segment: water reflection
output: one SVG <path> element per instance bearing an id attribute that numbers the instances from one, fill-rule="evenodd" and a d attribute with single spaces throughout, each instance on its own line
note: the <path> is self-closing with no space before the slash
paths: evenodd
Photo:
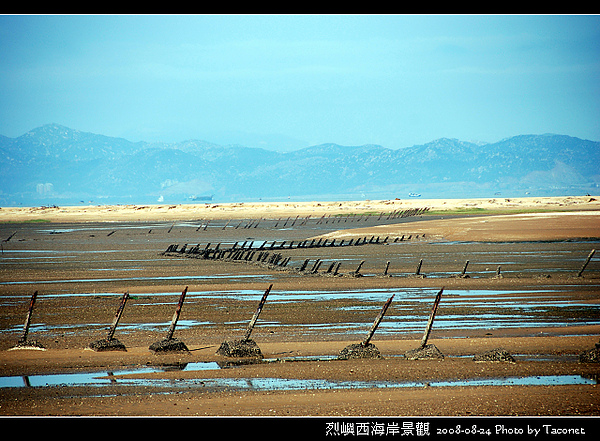
<path id="1" fill-rule="evenodd" d="M 168 379 L 128 378 L 122 376 L 132 374 L 156 373 L 164 369 L 148 368 L 135 370 L 99 373 L 80 373 L 22 376 L 0 377 L 0 388 L 71 386 L 107 386 L 111 385 L 132 386 L 175 387 L 185 388 L 196 387 L 262 391 L 272 391 L 318 389 L 400 388 L 423 387 L 443 387 L 510 386 L 537 386 L 586 385 L 598 384 L 598 376 L 566 375 L 556 375 L 453 380 L 408 382 L 386 381 L 340 381 L 320 379 L 264 378 L 214 378 Z M 195 370 L 218 369 L 222 367 L 216 362 L 194 364 L 195 366 L 176 367 L 179 370 Z"/>

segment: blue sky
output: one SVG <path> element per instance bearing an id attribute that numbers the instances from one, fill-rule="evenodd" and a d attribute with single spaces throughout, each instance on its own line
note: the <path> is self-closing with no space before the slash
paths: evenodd
<path id="1" fill-rule="evenodd" d="M 133 140 L 177 142 L 189 139 L 201 139 L 222 144 L 238 143 L 255 147 L 293 149 L 329 142 L 345 145 L 377 144 L 395 149 L 424 143 L 443 137 L 492 142 L 518 134 L 557 133 L 600 141 L 600 16 L 514 15 L 114 15 L 26 16 L 0 15 L 0 134 L 15 137 L 43 124 L 58 123 L 75 129 Z"/>

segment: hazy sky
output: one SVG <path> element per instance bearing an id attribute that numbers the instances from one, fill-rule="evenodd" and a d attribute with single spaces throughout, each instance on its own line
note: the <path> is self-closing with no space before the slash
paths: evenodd
<path id="1" fill-rule="evenodd" d="M 600 16 L 510 15 L 505 16 L 419 15 L 196 15 L 12 16 L 0 16 L 0 134 L 15 137 L 43 124 L 58 123 L 75 129 L 133 140 L 176 142 L 191 139 L 273 148 L 275 138 L 287 149 L 329 142 L 345 145 L 379 144 L 389 148 L 406 147 L 444 137 L 492 142 L 518 134 L 557 133 L 600 141 Z"/>

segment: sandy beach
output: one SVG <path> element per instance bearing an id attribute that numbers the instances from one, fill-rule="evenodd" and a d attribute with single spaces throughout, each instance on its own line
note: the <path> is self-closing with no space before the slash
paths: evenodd
<path id="1" fill-rule="evenodd" d="M 0 415 L 189 416 L 495 416 L 499 415 L 600 416 L 599 363 L 581 363 L 579 356 L 600 341 L 600 265 L 595 254 L 581 276 L 577 274 L 600 239 L 600 204 L 595 196 L 580 197 L 466 200 L 407 200 L 293 203 L 9 208 L 0 208 L 1 267 L 0 377 L 17 385 L 0 387 Z M 242 336 L 262 294 L 271 283 L 272 290 L 252 334 L 264 356 L 262 362 L 244 363 L 215 353 L 222 342 Z M 164 253 L 170 245 L 229 249 L 235 242 L 290 258 L 286 268 L 252 259 L 203 258 L 187 253 Z M 338 360 L 337 355 L 348 345 L 362 341 L 386 298 L 396 297 L 371 340 L 383 358 Z M 189 352 L 157 355 L 148 346 L 164 337 L 183 288 L 189 289 L 174 336 L 187 344 Z M 444 358 L 409 360 L 404 354 L 419 346 L 435 293 L 445 288 L 428 342 L 440 350 Z M 115 334 L 128 350 L 96 352 L 87 347 L 106 334 L 123 292 L 131 296 Z M 42 343 L 44 350 L 13 349 L 21 335 L 32 292 L 39 291 L 28 337 Z M 473 356 L 500 347 L 514 356 L 514 362 L 475 362 Z M 69 383 L 69 375 L 92 373 L 108 381 L 102 385 Z M 322 239 L 345 241 L 346 246 L 290 247 L 290 243 Z M 62 385 L 35 386 L 38 378 L 47 375 L 65 375 Z M 341 261 L 341 272 L 334 277 L 326 269 Z M 315 271 L 297 271 L 306 259 Z M 538 377 L 549 382 L 528 383 L 524 380 Z M 363 244 L 348 246 L 348 241 L 362 238 Z M 410 216 L 411 208 L 428 210 Z M 582 381 L 553 383 L 577 378 Z"/>

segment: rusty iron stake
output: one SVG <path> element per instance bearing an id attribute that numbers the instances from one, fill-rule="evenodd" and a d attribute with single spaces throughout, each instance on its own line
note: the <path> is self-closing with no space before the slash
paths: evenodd
<path id="1" fill-rule="evenodd" d="M 461 273 L 461 276 L 464 276 L 466 274 L 467 268 L 469 264 L 469 260 L 466 260 L 465 264 Z"/>
<path id="2" fill-rule="evenodd" d="M 383 274 L 386 275 L 388 274 L 389 267 L 391 262 L 389 261 L 387 261 L 385 269 Z"/>
<path id="3" fill-rule="evenodd" d="M 307 265 L 308 265 L 309 259 L 306 259 L 303 263 L 300 268 L 300 271 L 304 271 Z"/>
<path id="4" fill-rule="evenodd" d="M 314 264 L 311 270 L 311 273 L 315 273 L 321 261 L 320 259 L 317 259 Z"/>
<path id="5" fill-rule="evenodd" d="M 577 275 L 577 277 L 581 277 L 583 273 L 583 272 L 589 263 L 593 256 L 596 250 L 594 249 L 592 249 L 585 262 L 580 270 Z"/>
<path id="6" fill-rule="evenodd" d="M 428 322 L 421 342 L 421 348 L 425 347 L 430 334 L 435 315 L 437 311 L 441 298 L 442 293 L 444 289 L 443 287 L 437 294 L 434 303 Z"/>
<path id="7" fill-rule="evenodd" d="M 364 347 L 368 345 L 371 339 L 384 316 L 394 297 L 393 294 L 386 302 L 383 306 L 379 314 L 375 320 L 372 326 L 367 335 L 361 344 Z"/>
<path id="8" fill-rule="evenodd" d="M 340 265 L 341 267 L 341 262 L 338 262 L 334 270 L 334 275 L 337 275 L 339 271 Z"/>
<path id="9" fill-rule="evenodd" d="M 415 275 L 420 275 L 421 267 L 422 267 L 423 259 L 420 259 L 419 263 L 416 270 Z"/>
<path id="10" fill-rule="evenodd" d="M 313 268 L 312 272 L 313 274 L 317 274 L 318 270 L 320 267 L 322 263 L 322 262 L 319 258 L 318 260 Z"/>
<path id="11" fill-rule="evenodd" d="M 29 308 L 24 327 L 24 331 L 21 339 L 20 342 L 26 342 L 31 320 L 31 317 L 38 293 L 38 291 L 35 291 L 32 296 L 30 302 Z"/>
<path id="12" fill-rule="evenodd" d="M 245 336 L 242 341 L 249 341 L 251 333 L 266 301 L 266 299 L 273 285 L 272 283 L 267 289 L 263 295 L 255 312 L 251 320 L 248 325 Z"/>
<path id="13" fill-rule="evenodd" d="M 173 336 L 177 322 L 179 318 L 182 307 L 188 288 L 187 286 L 186 286 L 180 297 L 176 310 L 172 318 L 171 324 L 167 334 L 166 340 L 171 340 Z"/>
<path id="14" fill-rule="evenodd" d="M 355 271 L 356 275 L 357 274 L 359 273 L 361 268 L 365 262 L 366 261 L 361 261 L 358 266 L 356 270 Z"/>
<path id="15" fill-rule="evenodd" d="M 116 328 L 121 317 L 126 303 L 129 297 L 129 292 L 125 292 L 123 296 L 119 307 L 115 315 L 114 319 L 107 336 L 105 340 L 109 341 L 113 338 Z"/>

